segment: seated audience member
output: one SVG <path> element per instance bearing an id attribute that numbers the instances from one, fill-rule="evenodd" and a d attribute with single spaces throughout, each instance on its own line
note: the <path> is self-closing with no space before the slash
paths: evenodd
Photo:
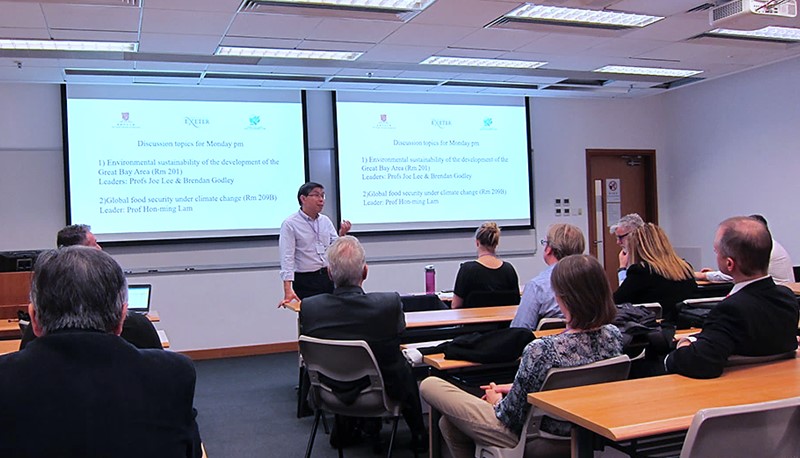
<path id="1" fill-rule="evenodd" d="M 316 295 L 303 300 L 299 316 L 301 334 L 318 338 L 352 340 L 366 340 L 380 367 L 388 396 L 403 403 L 402 413 L 412 433 L 412 447 L 419 449 L 427 448 L 427 432 L 423 422 L 418 388 L 410 366 L 400 351 L 400 335 L 405 329 L 405 319 L 399 294 L 395 292 L 367 293 L 361 288 L 368 272 L 364 249 L 354 236 L 343 236 L 334 241 L 327 251 L 328 270 L 335 285 L 334 292 Z"/>
<path id="2" fill-rule="evenodd" d="M 732 277 L 735 284 L 728 297 L 711 310 L 704 323 L 702 332 L 679 341 L 676 349 L 665 358 L 666 371 L 696 378 L 712 378 L 720 376 L 730 355 L 754 356 L 776 355 L 797 349 L 798 302 L 793 293 L 787 287 L 777 286 L 767 273 L 772 245 L 771 237 L 765 225 L 753 219 L 745 217 L 735 217 L 722 221 L 716 233 L 714 246 L 720 271 Z"/>
<path id="3" fill-rule="evenodd" d="M 541 318 L 563 318 L 551 286 L 551 274 L 557 262 L 567 256 L 575 254 L 582 254 L 585 248 L 585 240 L 581 231 L 578 227 L 568 224 L 553 224 L 548 230 L 546 239 L 541 241 L 544 245 L 543 258 L 548 267 L 538 275 L 526 283 L 518 309 L 510 326 L 535 330 Z"/>
<path id="4" fill-rule="evenodd" d="M 138 348 L 147 348 L 162 349 L 162 343 L 154 326 L 145 315 L 131 312 L 127 313 L 120 336 Z M 91 230 L 90 226 L 82 224 L 76 224 L 62 228 L 57 235 L 57 247 L 78 246 L 85 246 L 102 250 Z M 20 350 L 24 349 L 36 337 L 31 326 L 27 326 L 23 332 L 20 344 Z"/>
<path id="5" fill-rule="evenodd" d="M 61 247 L 80 245 L 86 246 L 98 249 L 102 249 L 98 242 L 89 225 L 81 224 L 74 224 L 62 228 L 57 234 L 56 246 L 60 248 Z"/>
<path id="6" fill-rule="evenodd" d="M 618 280 L 620 285 L 625 280 L 627 273 L 627 269 L 629 266 L 629 258 L 628 254 L 630 251 L 628 240 L 631 233 L 638 228 L 645 224 L 642 218 L 636 213 L 632 213 L 622 217 L 618 222 L 610 227 L 610 233 L 616 237 L 616 242 L 621 248 L 618 258 L 619 258 Z"/>
<path id="7" fill-rule="evenodd" d="M 81 246 L 74 246 L 42 253 L 36 262 L 31 287 L 31 325 L 38 338 L 23 351 L 0 356 L 0 390 L 8 395 L 0 397 L 0 456 L 38 458 L 61 456 L 78 457 L 200 457 L 201 451 L 193 404 L 196 375 L 192 360 L 180 354 L 158 350 L 137 349 L 119 337 L 127 305 L 127 288 L 122 269 L 111 257 L 101 251 Z"/>
<path id="8" fill-rule="evenodd" d="M 491 384 L 484 387 L 485 397 L 478 398 L 437 377 L 427 377 L 421 384 L 421 396 L 435 409 L 442 413 L 439 427 L 453 458 L 470 458 L 474 456 L 476 443 L 512 448 L 518 441 L 531 406 L 527 401 L 527 394 L 540 389 L 550 368 L 579 366 L 620 355 L 622 350 L 622 337 L 620 332 L 611 322 L 617 312 L 611 297 L 609 284 L 602 267 L 596 259 L 586 255 L 573 255 L 564 258 L 555 265 L 551 279 L 557 302 L 568 322 L 568 329 L 563 333 L 534 340 L 525 348 L 513 383 L 506 385 Z M 570 424 L 546 418 L 541 422 L 541 429 L 554 434 L 569 435 Z"/>
<path id="9" fill-rule="evenodd" d="M 662 305 L 663 318 L 665 322 L 674 324 L 677 317 L 676 303 L 691 297 L 697 286 L 690 265 L 676 254 L 665 233 L 661 228 L 651 223 L 647 223 L 630 234 L 629 245 L 630 249 L 629 256 L 630 266 L 627 270 L 627 277 L 614 293 L 614 303 L 641 303 L 658 302 Z"/>
<path id="10" fill-rule="evenodd" d="M 769 264 L 768 273 L 773 279 L 776 284 L 785 284 L 795 282 L 793 264 L 788 253 L 782 245 L 772 238 L 772 247 Z M 704 269 L 700 272 L 694 272 L 696 280 L 702 280 L 714 282 L 732 282 L 733 278 L 718 270 Z M 750 217 L 763 223 L 768 230 L 768 225 L 766 219 L 761 215 L 755 214 Z"/>
<path id="11" fill-rule="evenodd" d="M 495 222 L 485 222 L 475 232 L 475 240 L 478 256 L 477 260 L 462 263 L 456 277 L 451 308 L 461 308 L 471 292 L 519 292 L 519 279 L 516 271 L 510 263 L 503 261 L 496 256 L 496 249 L 500 240 L 500 229 Z M 510 305 L 508 304 L 494 304 L 498 305 Z"/>

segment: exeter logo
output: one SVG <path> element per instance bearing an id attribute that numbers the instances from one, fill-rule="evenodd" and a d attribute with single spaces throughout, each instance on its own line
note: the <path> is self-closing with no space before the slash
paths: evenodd
<path id="1" fill-rule="evenodd" d="M 200 128 L 201 125 L 206 125 L 210 124 L 210 120 L 203 118 L 194 118 L 186 116 L 184 122 L 185 124 L 190 125 L 196 128 Z"/>
<path id="2" fill-rule="evenodd" d="M 395 128 L 388 120 L 388 115 L 384 113 L 383 113 L 379 115 L 379 121 L 375 126 L 374 124 L 373 128 L 378 129 L 395 129 Z"/>
<path id="3" fill-rule="evenodd" d="M 453 124 L 450 120 L 440 119 L 432 119 L 430 124 L 441 129 L 446 128 L 444 127 L 449 127 Z"/>

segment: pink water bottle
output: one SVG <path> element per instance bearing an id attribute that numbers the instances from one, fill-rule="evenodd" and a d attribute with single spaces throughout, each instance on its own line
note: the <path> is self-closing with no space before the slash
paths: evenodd
<path id="1" fill-rule="evenodd" d="M 435 283 L 435 269 L 433 265 L 426 265 L 425 268 L 425 288 L 426 294 L 435 294 L 436 290 Z"/>

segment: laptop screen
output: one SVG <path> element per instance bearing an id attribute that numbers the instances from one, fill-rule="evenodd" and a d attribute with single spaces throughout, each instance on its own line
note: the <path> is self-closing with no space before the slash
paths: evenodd
<path id="1" fill-rule="evenodd" d="M 140 284 L 138 285 L 128 285 L 128 310 L 134 312 L 145 313 L 149 311 L 151 290 L 151 285 L 147 284 Z"/>

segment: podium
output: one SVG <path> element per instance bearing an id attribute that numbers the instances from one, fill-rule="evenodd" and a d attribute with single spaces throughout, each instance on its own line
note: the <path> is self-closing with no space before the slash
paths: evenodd
<path id="1" fill-rule="evenodd" d="M 29 271 L 21 272 L 6 272 L 0 273 L 0 319 L 17 319 L 17 310 L 26 310 L 30 300 L 30 289 L 33 272 Z"/>

